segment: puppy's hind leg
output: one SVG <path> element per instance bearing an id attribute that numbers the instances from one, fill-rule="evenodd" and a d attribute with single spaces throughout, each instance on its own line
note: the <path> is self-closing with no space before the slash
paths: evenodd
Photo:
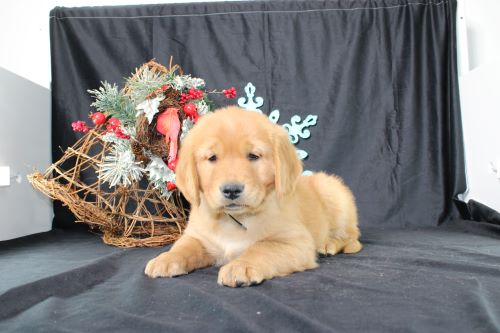
<path id="1" fill-rule="evenodd" d="M 346 243 L 342 251 L 343 253 L 350 254 L 356 253 L 362 250 L 363 247 L 360 241 L 356 239 L 354 240 L 350 240 L 347 242 Z"/>
<path id="2" fill-rule="evenodd" d="M 317 250 L 319 254 L 328 255 L 334 255 L 338 253 L 354 253 L 358 252 L 363 248 L 359 241 L 360 233 L 358 226 L 357 210 L 354 197 L 350 190 L 339 177 L 318 173 L 314 179 L 314 185 L 321 198 L 325 212 L 327 229 L 328 235 L 320 241 Z"/>
<path id="3" fill-rule="evenodd" d="M 356 239 L 339 239 L 329 238 L 323 246 L 317 249 L 317 252 L 321 255 L 335 255 L 341 253 L 351 254 L 359 252 L 362 248 L 362 244 Z"/>
<path id="4" fill-rule="evenodd" d="M 339 217 L 344 220 L 333 221 L 330 225 L 330 229 L 329 236 L 326 242 L 325 247 L 326 253 L 329 255 L 334 255 L 338 253 L 342 253 L 351 254 L 356 253 L 362 250 L 362 243 L 359 241 L 360 233 L 357 223 L 357 215 L 355 210 L 351 210 L 347 216 L 348 217 Z"/>

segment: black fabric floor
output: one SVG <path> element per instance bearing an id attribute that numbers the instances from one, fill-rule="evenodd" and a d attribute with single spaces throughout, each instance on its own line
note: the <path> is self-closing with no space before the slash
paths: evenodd
<path id="1" fill-rule="evenodd" d="M 319 259 L 322 266 L 318 269 L 268 281 L 257 287 L 233 289 L 216 285 L 217 268 L 211 268 L 173 279 L 150 279 L 143 275 L 143 268 L 149 259 L 165 249 L 119 249 L 102 244 L 99 237 L 91 233 L 59 230 L 11 241 L 0 243 L 0 332 L 147 332 L 152 331 L 259 332 L 495 332 L 500 330 L 500 228 L 493 225 L 464 221 L 456 221 L 445 226 L 420 229 L 363 230 L 365 249 L 357 255 L 341 255 Z"/>

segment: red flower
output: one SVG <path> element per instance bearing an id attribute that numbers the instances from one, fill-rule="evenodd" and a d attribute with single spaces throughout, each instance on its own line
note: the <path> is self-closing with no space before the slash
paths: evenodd
<path id="1" fill-rule="evenodd" d="M 236 98 L 237 94 L 236 89 L 233 87 L 231 87 L 231 88 L 223 90 L 223 95 L 224 93 L 225 97 L 229 99 Z"/>
<path id="2" fill-rule="evenodd" d="M 77 132 L 81 132 L 86 133 L 90 130 L 89 129 L 84 121 L 76 121 L 71 124 L 72 126 L 73 131 Z"/>

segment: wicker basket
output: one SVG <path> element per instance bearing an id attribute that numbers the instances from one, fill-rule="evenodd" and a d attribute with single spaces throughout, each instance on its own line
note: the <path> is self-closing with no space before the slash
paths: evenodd
<path id="1" fill-rule="evenodd" d="M 54 200 L 60 201 L 63 205 L 68 207 L 78 220 L 102 231 L 104 243 L 122 247 L 145 247 L 160 246 L 175 241 L 181 234 L 185 226 L 187 217 L 187 211 L 179 192 L 175 190 L 169 199 L 161 196 L 159 191 L 146 181 L 138 181 L 127 187 L 116 187 L 110 188 L 97 177 L 98 165 L 110 151 L 110 144 L 103 140 L 101 133 L 92 129 L 71 147 L 67 149 L 61 159 L 50 166 L 44 173 L 36 172 L 27 177 L 34 187 Z M 143 133 L 143 141 L 138 141 L 139 145 L 143 145 L 150 149 L 155 149 L 151 145 L 157 144 L 160 151 L 168 152 L 164 140 L 158 140 L 156 132 L 152 131 L 149 135 Z M 153 60 L 140 67 L 139 71 L 148 68 L 153 71 L 168 72 L 178 70 L 177 66 L 167 69 Z M 144 126 L 139 117 L 137 127 Z M 144 158 L 137 155 L 137 160 Z"/>

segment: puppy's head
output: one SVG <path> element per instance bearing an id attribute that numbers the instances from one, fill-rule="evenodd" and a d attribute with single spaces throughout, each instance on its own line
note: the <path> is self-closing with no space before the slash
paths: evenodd
<path id="1" fill-rule="evenodd" d="M 270 122 L 266 116 L 234 107 L 228 107 L 202 117 L 189 133 L 183 141 L 176 170 L 177 185 L 188 201 L 194 206 L 198 206 L 202 197 L 213 211 L 235 214 L 250 213 L 259 209 L 271 193 L 276 192 L 279 199 L 294 190 L 295 184 L 302 171 L 302 165 L 284 129 Z"/>

